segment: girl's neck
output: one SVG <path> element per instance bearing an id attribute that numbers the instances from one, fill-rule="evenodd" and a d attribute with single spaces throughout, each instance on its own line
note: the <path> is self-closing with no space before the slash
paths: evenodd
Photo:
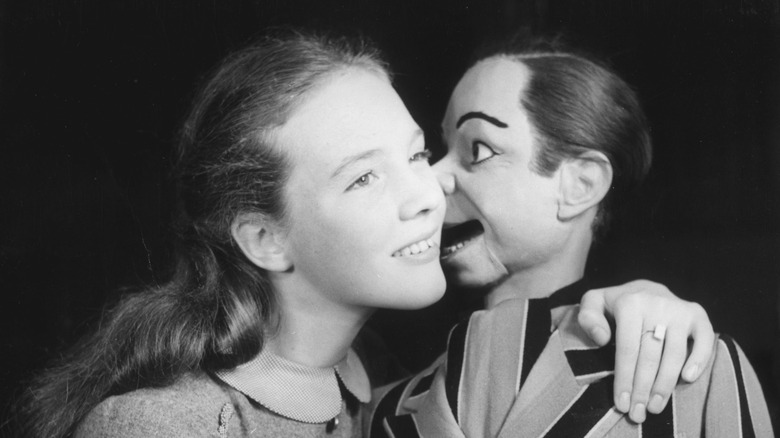
<path id="1" fill-rule="evenodd" d="M 287 300 L 279 300 L 279 323 L 276 330 L 269 332 L 265 348 L 269 348 L 271 352 L 291 361 L 307 366 L 322 368 L 335 366 L 345 357 L 356 336 L 373 311 L 369 309 L 346 308 L 332 303 L 292 303 Z"/>

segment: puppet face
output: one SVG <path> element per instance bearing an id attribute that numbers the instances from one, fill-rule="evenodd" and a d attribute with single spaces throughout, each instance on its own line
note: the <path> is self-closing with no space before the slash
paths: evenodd
<path id="1" fill-rule="evenodd" d="M 440 236 L 445 207 L 443 195 L 429 163 L 422 132 L 385 76 L 364 69 L 352 68 L 334 75 L 308 97 L 279 131 L 278 143 L 284 148 L 291 162 L 291 171 L 285 193 L 287 220 L 284 242 L 299 293 L 308 293 L 312 300 L 349 308 L 420 308 L 436 302 L 444 292 L 445 284 L 439 261 Z"/>
<path id="2" fill-rule="evenodd" d="M 541 269 L 561 245 L 560 223 L 557 219 L 558 184 L 556 174 L 549 177 L 539 175 L 533 169 L 536 146 L 534 130 L 520 101 L 531 74 L 523 63 L 502 57 L 496 57 L 479 62 L 466 73 L 453 92 L 442 124 L 444 140 L 448 149 L 446 156 L 434 166 L 447 197 L 447 211 L 442 249 L 444 268 L 453 274 L 452 280 L 466 286 L 483 286 L 495 283 L 524 270 Z"/>

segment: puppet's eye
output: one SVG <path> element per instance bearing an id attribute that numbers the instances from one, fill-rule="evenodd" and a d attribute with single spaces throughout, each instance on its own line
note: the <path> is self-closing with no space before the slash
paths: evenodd
<path id="1" fill-rule="evenodd" d="M 480 141 L 474 141 L 472 144 L 472 155 L 473 159 L 471 164 L 478 164 L 496 155 L 497 155 L 495 151 L 484 143 Z"/>

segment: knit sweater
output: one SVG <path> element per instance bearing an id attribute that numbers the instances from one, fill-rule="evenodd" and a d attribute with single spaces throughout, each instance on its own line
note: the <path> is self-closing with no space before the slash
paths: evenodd
<path id="1" fill-rule="evenodd" d="M 359 437 L 361 428 L 360 409 L 347 409 L 346 402 L 342 402 L 342 412 L 339 418 L 339 424 L 334 428 L 326 423 L 307 423 L 294 420 L 275 414 L 228 385 L 204 373 L 185 375 L 169 386 L 161 388 L 146 388 L 107 398 L 91 411 L 79 426 L 75 438 L 102 437 L 143 438 L 156 436 L 173 438 L 182 437 L 306 437 Z"/>

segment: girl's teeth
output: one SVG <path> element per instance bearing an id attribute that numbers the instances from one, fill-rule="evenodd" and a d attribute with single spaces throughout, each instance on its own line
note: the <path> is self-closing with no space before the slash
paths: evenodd
<path id="1" fill-rule="evenodd" d="M 432 239 L 426 239 L 428 240 L 418 242 L 411 245 L 399 251 L 393 255 L 400 256 L 409 256 L 414 254 L 418 254 L 427 250 L 434 246 Z"/>

